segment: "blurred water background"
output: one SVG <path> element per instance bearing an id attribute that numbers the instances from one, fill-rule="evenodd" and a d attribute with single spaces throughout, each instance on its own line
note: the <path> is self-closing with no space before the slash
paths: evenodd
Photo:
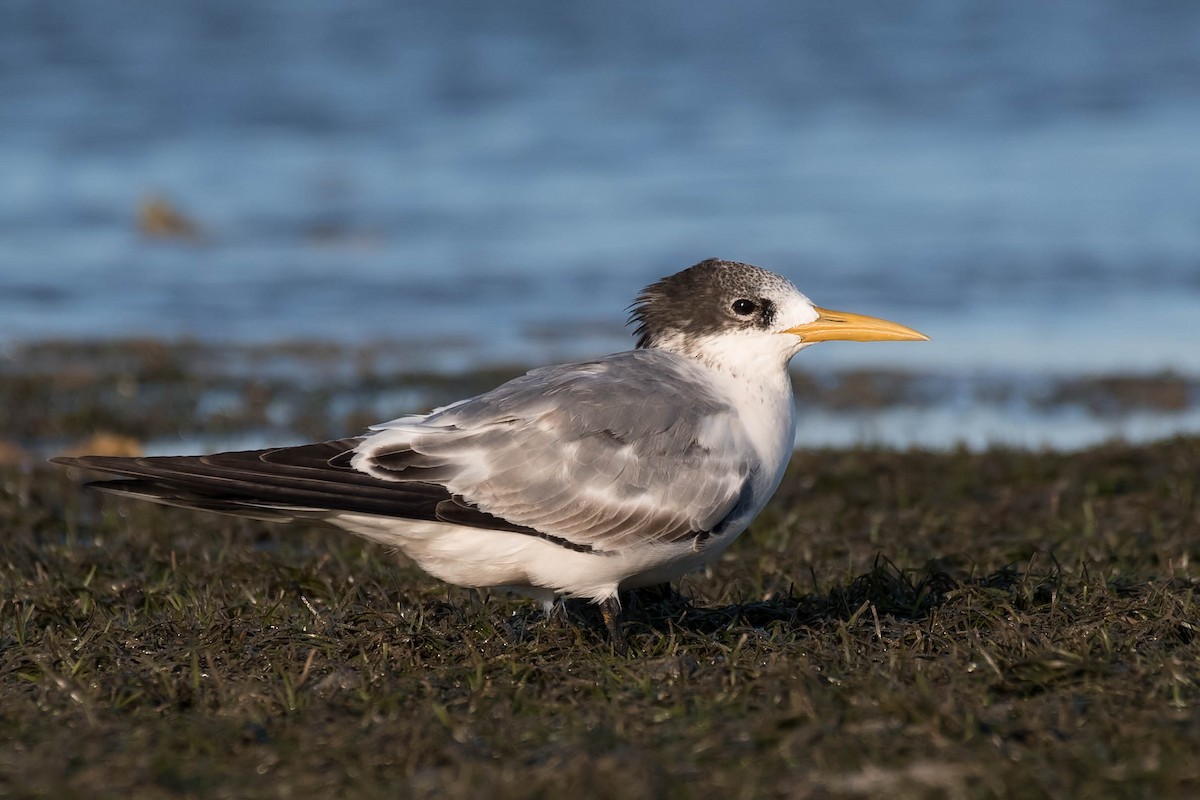
<path id="1" fill-rule="evenodd" d="M 818 304 L 893 318 L 931 334 L 928 345 L 828 345 L 802 354 L 797 366 L 818 373 L 851 367 L 915 371 L 944 387 L 945 403 L 862 415 L 821 412 L 803 418 L 800 437 L 816 443 L 1075 445 L 1114 436 L 1138 439 L 1200 429 L 1194 378 L 1200 371 L 1200 4 L 1184 2 L 754 2 L 411 2 L 9 0 L 0 15 L 0 347 L 53 338 L 84 340 L 130 336 L 254 343 L 301 339 L 402 343 L 413 368 L 459 370 L 503 363 L 536 364 L 627 348 L 624 308 L 644 283 L 710 256 L 749 261 L 786 274 Z M 980 403 L 979 383 L 1024 385 L 1056 376 L 1164 373 L 1186 376 L 1186 403 L 1104 417 L 1081 409 L 1047 411 L 1027 402 Z M 187 219 L 157 231 L 155 197 Z"/>

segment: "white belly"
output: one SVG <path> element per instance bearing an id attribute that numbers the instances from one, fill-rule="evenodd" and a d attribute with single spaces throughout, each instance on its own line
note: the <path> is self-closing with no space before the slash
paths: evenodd
<path id="1" fill-rule="evenodd" d="M 698 548 L 691 542 L 645 544 L 612 552 L 581 552 L 528 534 L 466 527 L 434 522 L 414 522 L 381 516 L 354 514 L 332 515 L 328 521 L 350 532 L 397 549 L 431 575 L 452 584 L 469 587 L 508 587 L 545 601 L 559 595 L 601 601 L 623 590 L 675 580 L 684 574 L 704 567 L 733 541 L 743 528 L 730 528 L 723 536 L 711 538 Z"/>

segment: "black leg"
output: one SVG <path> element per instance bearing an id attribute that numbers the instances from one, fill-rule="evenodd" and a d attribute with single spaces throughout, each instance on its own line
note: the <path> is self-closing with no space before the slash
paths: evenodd
<path id="1" fill-rule="evenodd" d="M 605 599 L 600 605 L 600 610 L 606 626 L 611 643 L 615 652 L 619 655 L 623 656 L 627 654 L 627 644 L 622 626 L 622 611 L 619 598 L 615 596 Z"/>

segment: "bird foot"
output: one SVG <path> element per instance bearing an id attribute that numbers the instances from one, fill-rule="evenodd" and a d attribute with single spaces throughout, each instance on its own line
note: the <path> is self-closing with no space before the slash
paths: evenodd
<path id="1" fill-rule="evenodd" d="M 628 647 L 623 628 L 623 617 L 621 605 L 618 596 L 612 596 L 601 602 L 600 609 L 607 630 L 611 645 L 615 653 L 620 656 L 626 656 L 628 652 Z"/>

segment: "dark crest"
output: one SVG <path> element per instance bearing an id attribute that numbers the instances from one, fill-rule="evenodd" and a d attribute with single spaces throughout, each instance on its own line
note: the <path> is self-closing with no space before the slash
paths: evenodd
<path id="1" fill-rule="evenodd" d="M 654 347 L 668 335 L 703 336 L 733 329 L 770 328 L 774 321 L 776 308 L 770 296 L 792 288 L 786 280 L 764 269 L 747 264 L 717 259 L 708 259 L 645 287 L 630 307 L 629 323 L 634 325 L 638 348 Z M 734 304 L 740 301 L 750 301 L 740 303 L 735 311 Z"/>

